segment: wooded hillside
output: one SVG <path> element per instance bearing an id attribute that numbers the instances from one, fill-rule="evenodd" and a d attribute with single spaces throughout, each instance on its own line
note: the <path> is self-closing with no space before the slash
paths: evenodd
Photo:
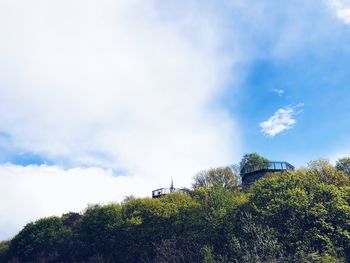
<path id="1" fill-rule="evenodd" d="M 350 262 L 350 178 L 345 168 L 347 159 L 343 159 L 334 167 L 324 160 L 310 162 L 309 167 L 292 171 L 271 174 L 264 177 L 247 189 L 240 190 L 236 187 L 226 188 L 219 184 L 204 184 L 197 186 L 190 195 L 174 193 L 156 199 L 127 197 L 123 202 L 90 206 L 82 213 L 71 212 L 58 217 L 48 217 L 28 224 L 11 240 L 0 243 L 0 262 Z"/>

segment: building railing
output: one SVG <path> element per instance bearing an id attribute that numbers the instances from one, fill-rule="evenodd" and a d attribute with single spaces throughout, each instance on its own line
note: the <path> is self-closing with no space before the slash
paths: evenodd
<path id="1" fill-rule="evenodd" d="M 241 170 L 241 176 L 243 176 L 246 174 L 253 173 L 259 171 L 283 171 L 294 170 L 294 166 L 290 164 L 287 162 L 269 162 L 265 164 L 254 165 L 250 166 L 244 166 Z"/>
<path id="2" fill-rule="evenodd" d="M 167 194 L 174 193 L 184 193 L 189 194 L 191 191 L 189 189 L 185 188 L 161 188 L 152 191 L 152 198 L 156 198 Z"/>
<path id="3" fill-rule="evenodd" d="M 158 197 L 162 195 L 169 194 L 173 192 L 173 189 L 169 188 L 162 188 L 158 189 L 154 190 L 153 189 L 152 194 L 153 199 L 154 197 Z"/>

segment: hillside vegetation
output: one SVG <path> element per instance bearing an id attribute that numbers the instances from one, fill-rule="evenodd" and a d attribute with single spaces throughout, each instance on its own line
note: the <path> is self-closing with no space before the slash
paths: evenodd
<path id="1" fill-rule="evenodd" d="M 268 174 L 246 189 L 238 190 L 237 181 L 231 178 L 237 175 L 223 167 L 221 173 L 213 170 L 200 173 L 195 177 L 194 190 L 190 195 L 174 193 L 156 199 L 127 197 L 123 202 L 90 206 L 82 213 L 71 212 L 58 217 L 49 217 L 27 224 L 12 240 L 0 242 L 0 262 L 180 262 L 350 262 L 350 195 L 349 158 L 344 158 L 339 160 L 335 167 L 322 160 L 310 162 L 309 167 L 288 172 Z M 214 180 L 216 175 L 224 179 Z"/>

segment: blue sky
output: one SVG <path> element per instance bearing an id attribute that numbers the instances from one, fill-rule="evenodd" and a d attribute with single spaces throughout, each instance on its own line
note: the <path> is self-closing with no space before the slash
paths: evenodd
<path id="1" fill-rule="evenodd" d="M 348 120 L 350 100 L 348 95 L 350 89 L 349 85 L 350 77 L 348 73 L 350 57 L 348 51 L 344 50 L 327 51 L 323 45 L 316 54 L 310 55 L 300 54 L 287 61 L 280 62 L 270 61 L 259 61 L 254 64 L 244 84 L 244 89 L 239 95 L 241 99 L 238 108 L 241 123 L 245 130 L 244 136 L 248 151 L 256 151 L 274 158 L 296 159 L 298 165 L 305 165 L 308 160 L 319 158 L 331 158 L 334 151 L 338 148 L 347 147 L 347 133 L 350 124 Z M 295 116 L 296 123 L 291 129 L 271 137 L 262 135 L 258 122 L 269 117 L 276 109 L 290 105 L 295 105 L 304 103 L 300 113 Z M 283 94 L 276 94 L 275 89 L 284 90 Z"/>
<path id="2" fill-rule="evenodd" d="M 292 160 L 298 165 L 305 165 L 308 160 L 320 158 L 331 158 L 336 150 L 348 147 L 347 137 L 350 124 L 348 119 L 350 106 L 350 98 L 349 94 L 350 88 L 349 62 L 350 62 L 349 50 L 333 40 L 330 44 L 327 40 L 313 47 L 302 51 L 287 60 L 281 61 L 268 60 L 256 61 L 249 72 L 244 84 L 244 90 L 239 94 L 242 98 L 238 107 L 240 114 L 240 119 L 246 132 L 244 133 L 248 151 L 256 151 L 273 158 L 282 158 Z M 305 105 L 301 108 L 301 112 L 294 117 L 296 122 L 291 129 L 271 137 L 264 136 L 256 123 L 265 119 L 277 109 L 289 105 L 296 105 L 301 103 Z M 341 43 L 348 43 L 348 36 L 343 36 L 336 38 Z M 284 90 L 283 94 L 276 94 L 275 89 Z M 332 32 L 328 32 L 330 40 L 338 36 L 332 36 Z"/>
<path id="3" fill-rule="evenodd" d="M 238 163 L 244 153 L 257 152 L 272 160 L 286 160 L 298 167 L 305 166 L 311 159 L 326 158 L 333 162 L 338 158 L 350 154 L 350 144 L 348 139 L 350 100 L 350 3 L 346 0 L 245 1 L 235 0 L 211 1 L 162 1 L 158 0 L 134 1 L 67 1 L 52 2 L 15 0 L 0 2 L 0 197 L 8 202 L 0 207 L 0 239 L 10 237 L 25 223 L 40 217 L 71 211 L 80 211 L 89 203 L 103 203 L 122 200 L 126 195 L 149 196 L 152 189 L 168 185 L 172 177 L 176 186 L 190 186 L 194 174 L 202 169 Z"/>

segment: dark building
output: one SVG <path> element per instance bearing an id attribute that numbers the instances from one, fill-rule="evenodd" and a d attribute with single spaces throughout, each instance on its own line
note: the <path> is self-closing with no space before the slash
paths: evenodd
<path id="1" fill-rule="evenodd" d="M 260 178 L 268 173 L 279 172 L 294 170 L 294 166 L 293 166 L 287 162 L 269 162 L 265 164 L 264 164 L 248 166 L 245 166 L 241 169 L 240 174 L 242 178 L 242 187 L 246 187 L 250 185 Z"/>
<path id="2" fill-rule="evenodd" d="M 173 193 L 182 193 L 189 194 L 191 191 L 189 189 L 185 188 L 174 188 L 173 184 L 173 180 L 172 179 L 170 188 L 160 188 L 152 191 L 152 198 L 158 198 L 165 195 Z"/>

